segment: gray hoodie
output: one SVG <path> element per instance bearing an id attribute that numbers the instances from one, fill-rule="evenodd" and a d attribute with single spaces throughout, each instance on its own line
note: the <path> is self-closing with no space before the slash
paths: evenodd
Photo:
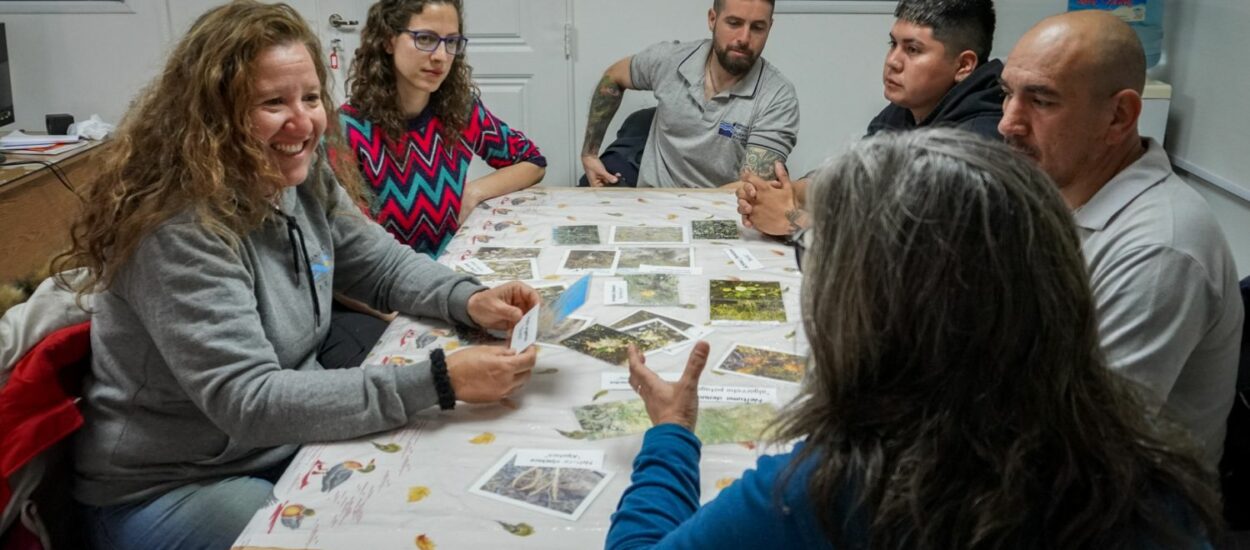
<path id="1" fill-rule="evenodd" d="M 96 295 L 92 332 L 93 370 L 84 383 L 86 423 L 77 438 L 75 498 L 86 504 L 102 506 L 147 499 L 191 482 L 252 473 L 280 464 L 303 443 L 351 438 L 401 426 L 437 401 L 426 361 L 407 367 L 376 366 L 324 371 L 315 355 L 328 330 L 333 292 L 338 291 L 383 311 L 398 311 L 472 325 L 466 309 L 468 298 L 483 287 L 402 245 L 357 210 L 331 174 L 315 165 L 308 180 L 281 195 L 281 211 L 234 245 L 199 224 L 191 211 L 178 214 L 145 237 L 108 290 Z"/>

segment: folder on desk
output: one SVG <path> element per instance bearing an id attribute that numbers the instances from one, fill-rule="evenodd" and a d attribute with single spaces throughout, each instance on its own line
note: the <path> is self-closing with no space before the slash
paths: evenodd
<path id="1" fill-rule="evenodd" d="M 36 135 L 26 134 L 20 130 L 16 130 L 0 138 L 0 150 L 20 149 L 60 144 L 65 143 L 74 143 L 79 141 L 79 136 L 75 135 Z"/>

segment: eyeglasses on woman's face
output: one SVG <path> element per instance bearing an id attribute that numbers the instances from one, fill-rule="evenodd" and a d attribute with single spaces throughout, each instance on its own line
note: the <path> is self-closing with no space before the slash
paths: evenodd
<path id="1" fill-rule="evenodd" d="M 464 54 L 468 43 L 468 38 L 460 35 L 452 35 L 444 37 L 431 31 L 406 29 L 401 31 L 412 36 L 415 47 L 421 51 L 431 53 L 436 52 L 440 44 L 444 44 L 448 55 L 459 56 Z"/>

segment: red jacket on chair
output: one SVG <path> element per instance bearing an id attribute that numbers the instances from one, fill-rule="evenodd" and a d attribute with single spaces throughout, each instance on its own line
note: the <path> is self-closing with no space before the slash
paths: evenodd
<path id="1" fill-rule="evenodd" d="M 90 321 L 57 330 L 49 335 L 27 353 L 15 366 L 9 380 L 0 390 L 0 515 L 4 512 L 14 494 L 9 481 L 17 472 L 44 451 L 65 438 L 82 425 L 83 419 L 74 402 L 80 393 L 81 379 L 90 367 Z"/>

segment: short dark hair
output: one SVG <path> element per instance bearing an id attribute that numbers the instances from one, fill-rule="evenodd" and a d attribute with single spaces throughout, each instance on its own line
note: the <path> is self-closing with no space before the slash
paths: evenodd
<path id="1" fill-rule="evenodd" d="M 713 6 L 713 10 L 718 13 L 722 11 L 724 6 L 725 0 L 714 0 Z M 765 0 L 771 6 L 775 8 L 775 0 Z"/>
<path id="2" fill-rule="evenodd" d="M 945 45 L 953 56 L 965 50 L 971 50 L 977 55 L 979 64 L 987 61 L 991 50 L 996 22 L 996 16 L 992 0 L 901 0 L 897 5 L 894 16 L 898 19 L 932 28 L 934 37 Z"/>

